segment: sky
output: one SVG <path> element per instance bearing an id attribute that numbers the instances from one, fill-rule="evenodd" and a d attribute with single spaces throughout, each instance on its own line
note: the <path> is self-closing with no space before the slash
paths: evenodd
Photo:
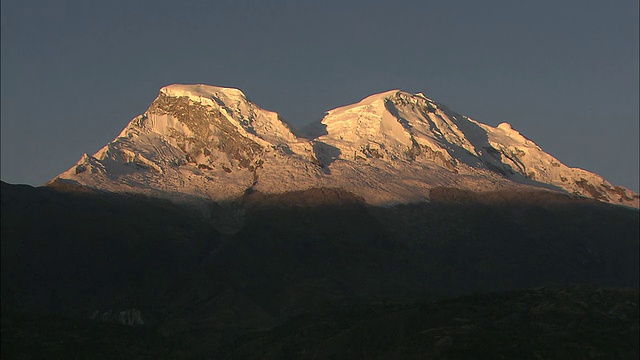
<path id="1" fill-rule="evenodd" d="M 597 173 L 614 184 L 639 191 L 639 106 L 639 12 L 637 0 L 595 1 L 588 0 L 482 1 L 325 0 L 319 1 L 251 0 L 203 1 L 41 1 L 1 0 L 1 180 L 39 186 L 74 165 L 84 153 L 92 154 L 117 136 L 132 118 L 144 112 L 163 86 L 175 83 L 198 83 L 239 88 L 257 105 L 279 113 L 284 120 L 298 127 L 320 120 L 327 110 L 355 102 L 371 94 L 393 89 L 421 93 L 461 114 L 494 126 L 505 121 L 565 164 Z"/>

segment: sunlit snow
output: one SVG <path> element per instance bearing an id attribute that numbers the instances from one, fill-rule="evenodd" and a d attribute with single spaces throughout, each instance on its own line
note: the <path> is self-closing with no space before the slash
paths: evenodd
<path id="1" fill-rule="evenodd" d="M 596 174 L 580 169 L 567 167 L 506 123 L 493 127 L 458 114 L 422 95 L 395 90 L 372 95 L 357 103 L 330 110 L 309 136 L 300 137 L 273 112 L 265 110 L 253 103 L 238 89 L 201 85 L 171 85 L 163 88 L 149 110 L 132 120 L 118 137 L 92 156 L 86 155 L 75 165 L 51 181 L 69 181 L 99 189 L 120 192 L 137 192 L 178 199 L 199 198 L 218 200 L 236 199 L 248 190 L 275 193 L 319 187 L 342 188 L 362 197 L 371 204 L 385 204 L 428 201 L 431 188 L 443 186 L 479 191 L 487 191 L 505 188 L 535 188 L 560 191 L 618 204 L 638 206 L 638 196 L 625 188 L 614 186 Z"/>

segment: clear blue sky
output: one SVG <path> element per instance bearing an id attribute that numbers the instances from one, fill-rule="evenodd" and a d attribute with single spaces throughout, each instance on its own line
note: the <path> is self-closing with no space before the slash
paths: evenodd
<path id="1" fill-rule="evenodd" d="M 331 1 L 240 0 L 214 1 L 39 1 L 1 0 L 1 173 L 3 181 L 39 185 L 72 166 L 85 152 L 92 154 L 115 137 L 133 117 L 145 111 L 162 86 L 173 83 L 200 83 L 241 88 L 259 106 L 279 112 L 284 119 L 297 127 L 320 119 L 326 110 L 360 100 L 370 94 L 396 88 L 412 92 L 421 92 L 457 112 L 494 126 L 504 120 L 564 163 L 598 173 L 615 184 L 639 190 L 639 12 L 637 0 L 595 1 L 512 1 Z"/>

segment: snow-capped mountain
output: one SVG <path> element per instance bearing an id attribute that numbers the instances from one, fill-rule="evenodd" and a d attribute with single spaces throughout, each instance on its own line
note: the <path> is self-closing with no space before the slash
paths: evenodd
<path id="1" fill-rule="evenodd" d="M 108 191 L 141 193 L 177 199 L 204 198 L 218 201 L 236 199 L 248 192 L 278 193 L 315 188 L 341 188 L 363 198 L 369 204 L 389 204 L 429 200 L 430 189 L 442 186 L 477 191 L 530 187 L 570 193 L 611 203 L 638 207 L 638 195 L 627 189 L 613 185 L 596 174 L 564 165 L 506 123 L 493 127 L 460 115 L 424 96 L 395 90 L 369 96 L 358 103 L 330 110 L 320 123 L 312 124 L 303 135 L 294 131 L 273 112 L 265 110 L 250 101 L 240 90 L 203 85 L 170 85 L 162 89 L 147 111 L 133 119 L 119 136 L 92 156 L 85 154 L 76 165 L 50 182 L 68 182 Z"/>

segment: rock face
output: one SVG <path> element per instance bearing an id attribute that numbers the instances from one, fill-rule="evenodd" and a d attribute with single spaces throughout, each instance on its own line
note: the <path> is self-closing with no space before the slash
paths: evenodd
<path id="1" fill-rule="evenodd" d="M 597 174 L 564 165 L 506 123 L 494 128 L 458 114 L 422 95 L 395 90 L 370 96 L 357 103 L 328 111 L 322 121 L 309 127 L 305 136 L 299 136 L 273 112 L 262 109 L 250 101 L 240 90 L 203 85 L 171 85 L 161 89 L 160 94 L 145 113 L 133 119 L 118 137 L 92 156 L 85 154 L 77 164 L 51 181 L 55 183 L 65 182 L 115 192 L 132 192 L 182 200 L 203 198 L 220 201 L 237 199 L 247 192 L 259 191 L 268 195 L 317 188 L 333 188 L 342 189 L 365 199 L 367 203 L 379 205 L 430 200 L 430 189 L 443 186 L 475 191 L 537 187 L 541 189 L 564 192 L 616 204 L 638 207 L 639 196 L 627 189 L 612 185 Z"/>

